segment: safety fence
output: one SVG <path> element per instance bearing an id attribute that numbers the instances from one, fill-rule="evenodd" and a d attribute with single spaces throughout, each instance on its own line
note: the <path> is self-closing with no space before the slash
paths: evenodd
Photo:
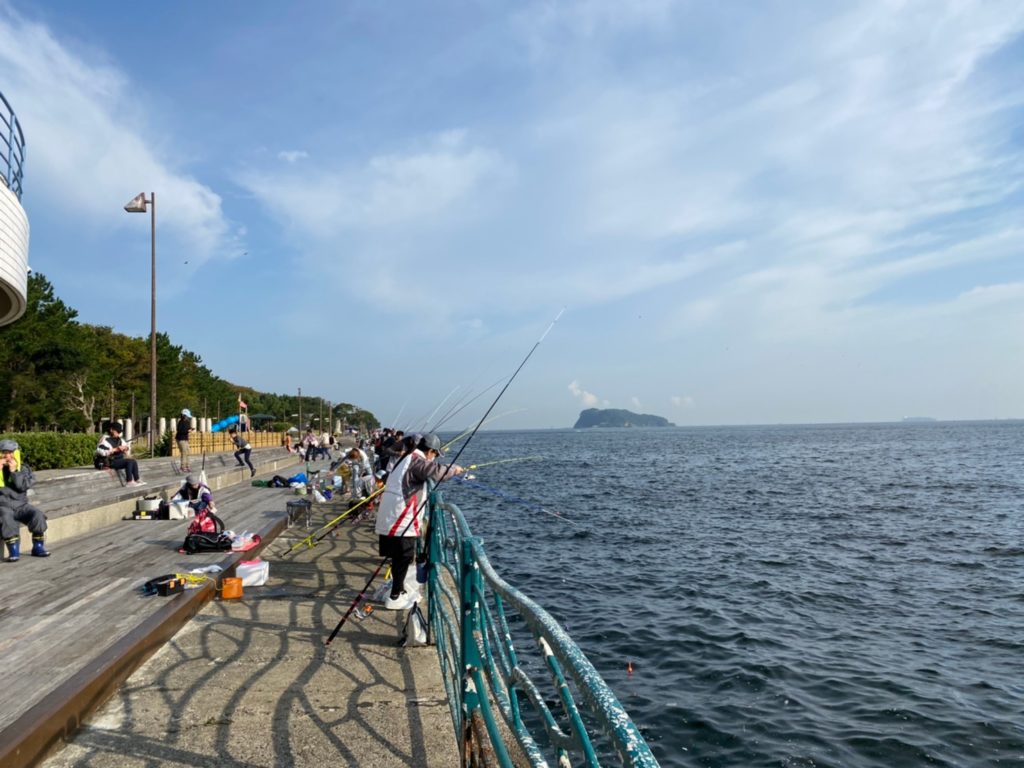
<path id="1" fill-rule="evenodd" d="M 6 185 L 16 196 L 20 201 L 22 194 L 23 173 L 25 158 L 25 142 L 21 126 L 11 106 L 4 96 L 0 92 L 0 176 Z"/>
<path id="2" fill-rule="evenodd" d="M 500 578 L 491 566 L 480 539 L 473 536 L 461 511 L 435 490 L 430 499 L 431 514 L 429 586 L 429 620 L 431 641 L 435 642 L 464 766 L 594 766 L 613 764 L 648 768 L 658 765 L 646 741 L 604 680 L 568 634 L 543 608 Z"/>

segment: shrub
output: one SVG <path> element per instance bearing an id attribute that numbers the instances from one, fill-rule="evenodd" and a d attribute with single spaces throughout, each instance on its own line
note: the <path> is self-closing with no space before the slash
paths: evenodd
<path id="1" fill-rule="evenodd" d="M 34 432 L 30 433 L 8 433 L 0 434 L 0 439 L 13 439 L 20 445 L 22 460 L 35 470 L 39 470 L 80 466 L 91 466 L 96 446 L 102 436 L 80 433 Z"/>

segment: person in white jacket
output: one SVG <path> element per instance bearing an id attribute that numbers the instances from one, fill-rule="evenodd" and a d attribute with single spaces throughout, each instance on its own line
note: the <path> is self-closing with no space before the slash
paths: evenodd
<path id="1" fill-rule="evenodd" d="M 441 454 L 441 441 L 436 435 L 428 434 L 419 443 L 417 447 L 402 458 L 389 475 L 378 508 L 375 530 L 379 538 L 379 554 L 391 559 L 392 589 L 383 607 L 393 610 L 400 610 L 411 607 L 419 598 L 419 589 L 405 590 L 406 573 L 415 557 L 417 540 L 426 531 L 427 481 L 437 483 L 448 477 L 462 475 L 465 471 L 462 466 L 440 464 L 435 461 Z"/>

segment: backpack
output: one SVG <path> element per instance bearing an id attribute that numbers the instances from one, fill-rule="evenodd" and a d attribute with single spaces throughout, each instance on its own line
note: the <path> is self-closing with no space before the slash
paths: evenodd
<path id="1" fill-rule="evenodd" d="M 206 552 L 219 552 L 232 551 L 232 539 L 224 533 L 224 524 L 222 520 L 207 508 L 197 510 L 196 515 L 190 523 L 185 540 L 179 552 L 186 554 L 192 554 Z"/>
<path id="2" fill-rule="evenodd" d="M 187 532 L 189 535 L 196 534 L 221 534 L 225 529 L 223 521 L 206 507 L 203 507 L 196 510 L 195 516 L 191 521 Z"/>
<path id="3" fill-rule="evenodd" d="M 223 533 L 191 533 L 186 536 L 184 543 L 179 552 L 186 554 L 192 554 L 210 552 L 228 552 L 232 550 L 232 538 Z"/>
<path id="4" fill-rule="evenodd" d="M 110 467 L 110 458 L 99 453 L 95 453 L 93 463 L 95 469 L 106 469 Z"/>

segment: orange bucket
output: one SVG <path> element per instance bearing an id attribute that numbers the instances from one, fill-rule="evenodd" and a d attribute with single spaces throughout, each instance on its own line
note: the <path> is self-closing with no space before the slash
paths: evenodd
<path id="1" fill-rule="evenodd" d="M 222 581 L 221 599 L 240 599 L 243 595 L 243 590 L 242 579 L 237 577 L 225 577 Z"/>

